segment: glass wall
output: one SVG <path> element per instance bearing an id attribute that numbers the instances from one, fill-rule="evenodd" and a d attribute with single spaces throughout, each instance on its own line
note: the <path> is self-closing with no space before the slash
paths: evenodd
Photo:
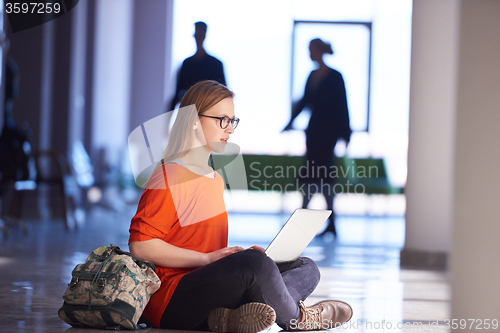
<path id="1" fill-rule="evenodd" d="M 205 43 L 206 51 L 223 62 L 228 86 L 236 93 L 235 103 L 237 116 L 242 120 L 231 140 L 239 145 L 244 153 L 302 155 L 305 151 L 305 140 L 303 131 L 299 130 L 281 133 L 289 119 L 292 102 L 301 97 L 307 76 L 314 66 L 310 59 L 307 47 L 309 41 L 313 36 L 327 39 L 332 45 L 335 54 L 325 56 L 325 61 L 328 65 L 341 71 L 346 82 L 352 127 L 355 131 L 346 153 L 339 144 L 335 153 L 356 157 L 383 157 L 386 161 L 391 182 L 401 187 L 406 181 L 406 162 L 408 130 L 411 18 L 411 0 L 277 0 L 273 1 L 184 0 L 174 2 L 173 73 L 177 72 L 183 60 L 195 53 L 194 26 L 195 21 L 205 21 L 208 27 Z M 307 125 L 307 114 L 294 124 L 300 129 Z"/>

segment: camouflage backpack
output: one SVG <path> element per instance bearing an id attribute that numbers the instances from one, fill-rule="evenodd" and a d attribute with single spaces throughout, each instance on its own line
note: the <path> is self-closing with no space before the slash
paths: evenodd
<path id="1" fill-rule="evenodd" d="M 152 294 L 160 288 L 160 281 L 155 272 L 155 266 L 150 262 L 134 257 L 130 253 L 123 251 L 112 243 L 110 247 L 101 247 L 91 252 L 85 263 L 77 265 L 72 272 L 72 279 L 63 297 L 64 303 L 58 312 L 60 318 L 74 327 L 111 328 L 117 329 L 124 328 L 133 330 L 139 328 L 138 322 Z"/>

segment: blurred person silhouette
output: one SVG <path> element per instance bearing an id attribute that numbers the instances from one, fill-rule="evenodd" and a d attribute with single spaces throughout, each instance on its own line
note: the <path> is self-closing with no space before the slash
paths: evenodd
<path id="1" fill-rule="evenodd" d="M 6 232 L 10 226 L 19 226 L 27 233 L 27 229 L 23 221 L 2 214 L 4 204 L 1 199 L 6 192 L 13 187 L 17 187 L 19 181 L 34 180 L 36 176 L 36 171 L 35 167 L 29 139 L 30 134 L 28 126 L 25 122 L 21 128 L 15 122 L 13 116 L 13 103 L 18 94 L 20 77 L 17 64 L 12 58 L 7 58 L 5 72 L 5 92 L 3 122 L 3 126 L 0 133 L 0 231 Z M 14 207 L 18 207 L 18 198 L 15 196 L 10 199 L 10 211 L 9 215 L 18 215 L 18 211 Z"/>
<path id="2" fill-rule="evenodd" d="M 20 77 L 17 63 L 9 57 L 6 62 L 5 83 L 4 118 L 3 126 L 0 137 L 0 183 L 4 183 L 10 181 L 14 181 L 28 180 L 35 174 L 31 151 L 31 147 L 29 139 L 29 130 L 26 123 L 20 128 L 15 122 L 13 116 L 13 107 L 14 101 L 18 94 Z"/>
<path id="3" fill-rule="evenodd" d="M 290 130 L 294 120 L 301 112 L 306 107 L 310 109 L 311 115 L 308 126 L 305 131 L 306 139 L 306 160 L 305 165 L 307 169 L 306 175 L 299 175 L 301 184 L 305 184 L 303 194 L 303 208 L 307 207 L 313 194 L 320 193 L 325 197 L 328 209 L 332 210 L 327 227 L 320 235 L 324 235 L 330 231 L 336 237 L 335 216 L 333 208 L 333 203 L 335 192 L 335 179 L 332 175 L 331 167 L 335 165 L 335 157 L 333 151 L 338 139 L 343 138 L 348 145 L 352 131 L 350 127 L 345 85 L 341 73 L 327 66 L 322 59 L 324 54 L 334 54 L 330 44 L 317 38 L 310 42 L 309 48 L 311 60 L 320 66 L 311 72 L 307 80 L 303 97 L 293 107 L 290 121 L 283 130 Z"/>
<path id="4" fill-rule="evenodd" d="M 207 27 L 206 23 L 200 21 L 195 23 L 195 30 L 194 37 L 196 42 L 197 50 L 193 56 L 185 59 L 178 74 L 175 94 L 170 106 L 170 110 L 174 110 L 177 104 L 179 103 L 186 92 L 191 86 L 200 81 L 207 80 L 212 80 L 226 86 L 226 82 L 222 62 L 216 58 L 208 54 L 204 48 L 203 45 L 206 35 Z"/>

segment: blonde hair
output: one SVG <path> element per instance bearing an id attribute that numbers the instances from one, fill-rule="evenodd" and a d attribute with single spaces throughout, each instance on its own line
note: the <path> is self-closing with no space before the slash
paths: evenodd
<path id="1" fill-rule="evenodd" d="M 215 81 L 209 80 L 201 81 L 190 87 L 183 97 L 181 101 L 178 114 L 171 131 L 169 141 L 162 158 L 160 164 L 164 164 L 168 162 L 182 157 L 186 155 L 192 147 L 192 140 L 193 126 L 198 119 L 198 114 L 202 114 L 225 98 L 234 98 L 234 93 L 225 86 Z"/>

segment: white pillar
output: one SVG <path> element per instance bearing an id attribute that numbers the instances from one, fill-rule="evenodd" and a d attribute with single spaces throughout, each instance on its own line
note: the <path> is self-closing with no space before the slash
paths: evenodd
<path id="1" fill-rule="evenodd" d="M 130 0 L 97 0 L 96 5 L 94 63 L 93 88 L 92 147 L 94 152 L 104 148 L 108 153 L 106 162 L 113 163 L 122 163 L 120 154 L 126 147 L 127 139 L 130 132 L 129 126 L 131 81 L 131 73 L 133 18 L 134 1 Z"/>
<path id="2" fill-rule="evenodd" d="M 401 254 L 401 265 L 437 267 L 446 265 L 446 255 L 451 249 L 452 204 L 453 190 L 453 156 L 456 89 L 457 47 L 459 2 L 455 0 L 419 0 L 413 2 L 412 29 L 412 53 L 410 95 L 409 144 L 408 159 L 408 178 L 405 190 L 407 202 L 405 247 Z"/>
<path id="3" fill-rule="evenodd" d="M 134 4 L 134 32 L 132 54 L 132 66 L 130 132 L 145 122 L 167 111 L 166 98 L 166 77 L 170 77 L 170 55 L 172 51 L 172 45 L 173 1 L 157 0 L 150 0 L 146 1 L 136 0 Z"/>
<path id="4" fill-rule="evenodd" d="M 80 2 L 71 12 L 73 19 L 71 23 L 71 51 L 70 66 L 69 89 L 68 132 L 68 157 L 70 155 L 75 143 L 84 141 L 85 119 L 85 95 L 86 81 L 87 61 L 86 57 L 87 49 L 87 30 L 88 2 Z"/>
<path id="5" fill-rule="evenodd" d="M 451 260 L 452 292 L 452 318 L 463 319 L 500 319 L 500 290 L 498 281 L 500 274 L 500 202 L 499 198 L 500 180 L 499 167 L 500 163 L 500 39 L 498 35 L 500 28 L 500 0 L 461 0 L 460 21 L 460 46 L 459 50 L 455 153 L 454 164 L 454 217 L 453 248 Z M 475 328 L 486 328 L 482 323 L 476 322 Z M 468 327 L 467 332 L 476 331 Z"/>
<path id="6" fill-rule="evenodd" d="M 408 201 L 406 243 L 401 259 L 412 259 L 412 253 L 426 254 L 449 253 L 452 291 L 452 308 L 450 319 L 466 320 L 468 332 L 487 329 L 486 319 L 499 319 L 500 307 L 500 292 L 498 287 L 500 244 L 500 205 L 498 201 L 500 153 L 498 145 L 500 141 L 500 39 L 497 34 L 500 29 L 500 1 L 494 0 L 414 0 L 413 25 L 409 158 L 407 197 Z M 430 255 L 419 256 L 424 259 L 437 258 Z M 465 331 L 459 327 L 456 331 Z"/>

